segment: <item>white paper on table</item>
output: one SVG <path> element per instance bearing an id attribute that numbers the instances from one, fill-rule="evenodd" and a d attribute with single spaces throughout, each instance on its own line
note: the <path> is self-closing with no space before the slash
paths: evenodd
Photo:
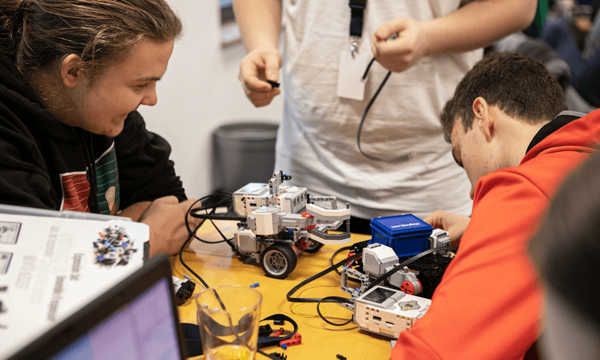
<path id="1" fill-rule="evenodd" d="M 0 298 L 4 312 L 0 313 L 0 358 L 6 358 L 41 335 L 62 320 L 66 318 L 99 296 L 143 266 L 143 243 L 149 239 L 149 229 L 146 224 L 116 220 L 106 221 L 43 217 L 23 215 L 0 214 Z M 125 228 L 128 235 L 134 242 L 133 247 L 138 250 L 132 254 L 127 265 L 109 266 L 96 264 L 93 243 L 107 226 L 119 226 Z"/>

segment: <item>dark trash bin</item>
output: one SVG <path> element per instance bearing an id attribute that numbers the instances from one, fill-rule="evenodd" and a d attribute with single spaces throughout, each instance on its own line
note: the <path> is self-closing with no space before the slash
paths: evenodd
<path id="1" fill-rule="evenodd" d="M 262 123 L 242 122 L 244 123 L 232 123 L 221 126 L 214 131 L 212 138 L 213 143 L 212 172 L 212 190 L 223 190 L 233 192 L 250 182 L 256 182 L 267 183 L 273 173 L 275 160 L 275 146 L 278 124 Z"/>

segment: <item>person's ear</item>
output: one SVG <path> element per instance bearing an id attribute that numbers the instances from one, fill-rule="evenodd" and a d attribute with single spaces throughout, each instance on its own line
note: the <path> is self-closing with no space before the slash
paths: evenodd
<path id="1" fill-rule="evenodd" d="M 479 97 L 474 100 L 473 105 L 473 110 L 476 124 L 480 131 L 485 135 L 486 141 L 490 141 L 493 135 L 494 125 L 494 118 L 493 114 L 489 105 L 484 98 Z"/>
<path id="2" fill-rule="evenodd" d="M 70 54 L 63 59 L 61 65 L 61 74 L 62 82 L 68 87 L 72 88 L 76 87 L 79 82 L 83 80 L 83 75 L 81 69 L 81 59 L 78 55 Z"/>

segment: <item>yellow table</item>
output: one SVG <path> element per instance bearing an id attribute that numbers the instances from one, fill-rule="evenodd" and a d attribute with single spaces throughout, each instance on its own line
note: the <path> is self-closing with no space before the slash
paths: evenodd
<path id="1" fill-rule="evenodd" d="M 337 360 L 336 354 L 343 355 L 349 360 L 389 359 L 391 352 L 390 339 L 359 330 L 354 322 L 342 327 L 331 326 L 317 316 L 316 304 L 302 304 L 294 307 L 294 312 L 315 317 L 302 317 L 292 313 L 293 304 L 286 300 L 286 293 L 300 282 L 331 266 L 329 260 L 336 249 L 342 246 L 325 246 L 315 254 L 304 253 L 299 256 L 296 268 L 286 279 L 280 280 L 266 277 L 261 266 L 249 257 L 245 259 L 233 254 L 229 246 L 223 243 L 214 245 L 194 241 L 183 255 L 183 260 L 211 286 L 235 284 L 245 286 L 258 282 L 260 286 L 255 288 L 263 294 L 261 318 L 278 313 L 286 314 L 297 322 L 302 339 L 302 345 L 288 347 L 287 351 L 279 347 L 271 347 L 260 349 L 267 353 L 277 352 L 286 354 L 289 360 L 311 359 L 324 360 Z M 327 296 L 350 296 L 340 290 L 340 276 L 334 272 L 330 273 L 299 290 L 294 296 L 301 297 L 321 298 Z M 336 322 L 342 322 L 350 318 L 351 312 L 329 302 L 325 305 L 327 312 L 325 316 Z M 186 323 L 196 323 L 196 302 L 191 298 L 185 305 L 179 307 L 180 321 Z M 222 239 L 208 220 L 199 231 L 197 236 L 208 241 L 217 241 Z M 237 228 L 235 221 L 217 221 L 217 226 L 230 239 Z M 178 256 L 171 257 L 173 275 L 182 278 L 184 273 L 191 276 L 179 261 Z M 352 235 L 352 242 L 365 240 L 369 237 L 362 235 Z M 199 293 L 204 287 L 195 279 L 197 284 L 195 294 Z M 267 359 L 263 355 L 257 354 L 257 359 Z M 286 322 L 285 329 L 293 329 Z M 336 261 L 343 259 L 342 254 Z"/>

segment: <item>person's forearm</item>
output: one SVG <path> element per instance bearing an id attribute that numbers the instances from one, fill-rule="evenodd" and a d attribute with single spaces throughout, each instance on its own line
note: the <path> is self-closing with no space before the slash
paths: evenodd
<path id="1" fill-rule="evenodd" d="M 532 21 L 536 12 L 537 0 L 476 0 L 446 16 L 423 22 L 423 30 L 428 40 L 426 55 L 432 56 L 450 53 L 467 51 L 487 46 L 509 34 L 526 28 Z"/>
<path id="2" fill-rule="evenodd" d="M 281 0 L 234 0 L 233 4 L 236 18 L 246 51 L 249 52 L 260 47 L 270 47 L 277 48 L 278 44 L 278 39 L 281 26 L 282 7 Z"/>
<path id="3" fill-rule="evenodd" d="M 130 218 L 134 221 L 139 221 L 139 220 L 141 216 L 149 206 L 152 203 L 148 201 L 142 201 L 144 202 L 139 202 L 131 205 L 124 209 L 119 213 L 119 216 L 129 217 Z"/>

